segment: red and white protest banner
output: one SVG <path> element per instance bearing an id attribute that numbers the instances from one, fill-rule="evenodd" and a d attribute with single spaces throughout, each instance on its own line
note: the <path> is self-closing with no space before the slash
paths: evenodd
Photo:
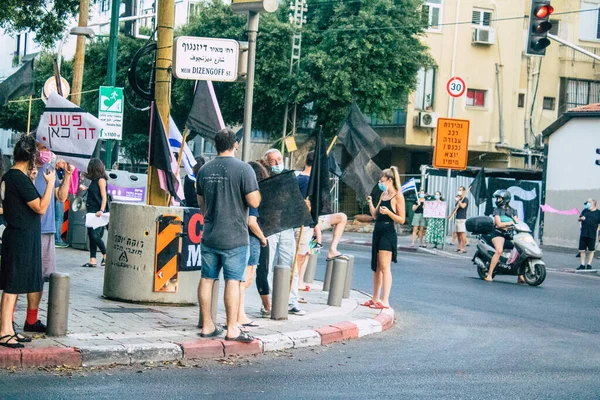
<path id="1" fill-rule="evenodd" d="M 83 171 L 87 170 L 87 166 L 96 146 L 101 132 L 105 125 L 98 119 L 56 93 L 52 93 L 49 97 L 36 132 L 36 140 L 45 146 L 59 157 Z"/>

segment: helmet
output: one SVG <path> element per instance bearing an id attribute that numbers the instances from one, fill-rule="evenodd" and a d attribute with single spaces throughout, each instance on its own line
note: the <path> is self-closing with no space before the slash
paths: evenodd
<path id="1" fill-rule="evenodd" d="M 512 198 L 511 194 L 508 190 L 500 189 L 502 190 L 498 190 L 493 193 L 493 197 L 494 199 L 501 198 L 496 203 L 497 206 L 504 206 L 509 204 Z"/>

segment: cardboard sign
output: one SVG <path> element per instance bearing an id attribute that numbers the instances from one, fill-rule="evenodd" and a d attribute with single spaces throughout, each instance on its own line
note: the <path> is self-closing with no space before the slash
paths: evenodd
<path id="1" fill-rule="evenodd" d="M 424 218 L 445 218 L 447 210 L 447 203 L 444 201 L 439 202 L 437 201 L 426 201 L 424 207 Z"/>
<path id="2" fill-rule="evenodd" d="M 439 118 L 437 123 L 436 142 L 434 152 L 434 160 L 433 164 L 435 168 L 458 170 L 465 170 L 467 166 L 468 156 L 468 151 L 469 131 L 470 121 L 466 120 L 451 119 L 445 118 Z"/>

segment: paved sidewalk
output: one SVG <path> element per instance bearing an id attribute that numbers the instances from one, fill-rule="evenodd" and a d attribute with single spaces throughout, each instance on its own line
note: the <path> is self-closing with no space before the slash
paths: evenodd
<path id="1" fill-rule="evenodd" d="M 594 269 L 585 271 L 575 271 L 579 264 L 579 258 L 576 258 L 577 250 L 562 248 L 541 246 L 544 253 L 543 259 L 548 270 L 596 276 L 599 270 L 597 269 L 600 264 L 600 260 L 594 260 Z M 430 245 L 425 248 L 411 246 L 412 240 L 412 235 L 398 235 L 398 250 L 408 252 L 417 252 L 446 257 L 464 261 L 470 263 L 475 253 L 477 240 L 475 236 L 468 237 L 470 244 L 466 247 L 467 254 L 460 254 L 456 253 L 456 245 L 451 246 L 447 244 L 443 250 L 441 248 L 435 249 Z M 372 246 L 372 233 L 344 232 L 341 242 L 341 244 Z M 326 249 L 328 244 L 331 240 L 331 231 L 327 231 L 322 234 Z M 449 243 L 451 237 L 446 237 L 446 243 Z"/>
<path id="2" fill-rule="evenodd" d="M 260 327 L 247 329 L 257 340 L 250 344 L 246 344 L 215 339 L 200 339 L 198 326 L 199 312 L 197 306 L 169 306 L 126 303 L 104 299 L 102 295 L 104 268 L 100 267 L 93 269 L 80 267 L 88 260 L 88 252 L 69 249 L 57 249 L 58 272 L 69 273 L 71 286 L 68 331 L 67 337 L 52 338 L 36 334 L 32 343 L 26 344 L 24 349 L 16 350 L 0 347 L 0 367 L 29 367 L 59 365 L 83 366 L 121 364 L 129 364 L 148 361 L 174 361 L 183 358 L 222 357 L 232 355 L 244 355 L 284 349 L 328 344 L 337 341 L 360 337 L 391 328 L 393 321 L 393 310 L 375 310 L 359 306 L 368 296 L 360 292 L 352 291 L 349 299 L 344 299 L 341 307 L 327 307 L 328 292 L 323 292 L 321 283 L 315 281 L 310 292 L 299 292 L 309 302 L 301 307 L 308 312 L 305 316 L 290 315 L 288 321 L 276 321 L 260 317 L 260 299 L 254 285 L 248 289 L 246 297 L 246 312 Z M 15 317 L 16 321 L 21 327 L 25 319 L 26 309 L 25 296 L 20 296 Z M 224 285 L 222 282 L 217 323 L 224 324 L 225 318 L 222 293 Z M 40 307 L 41 321 L 46 321 L 47 291 Z"/>

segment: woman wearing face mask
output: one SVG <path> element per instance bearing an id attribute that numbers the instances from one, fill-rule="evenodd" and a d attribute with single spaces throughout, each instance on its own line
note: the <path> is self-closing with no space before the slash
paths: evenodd
<path id="1" fill-rule="evenodd" d="M 412 207 L 414 213 L 412 221 L 413 232 L 412 233 L 412 242 L 411 247 L 415 247 L 415 242 L 418 236 L 420 243 L 420 247 L 426 247 L 423 243 L 423 239 L 425 235 L 426 222 L 423 215 L 425 200 L 426 195 L 424 189 L 418 192 L 418 196 Z"/>
<path id="2" fill-rule="evenodd" d="M 425 239 L 426 243 L 433 244 L 434 249 L 439 245 L 443 244 L 444 236 L 444 218 L 429 218 L 427 222 L 427 229 Z M 445 201 L 442 197 L 441 192 L 437 191 L 435 193 L 435 201 L 439 203 Z"/>
<path id="3" fill-rule="evenodd" d="M 493 195 L 496 205 L 493 214 L 495 224 L 495 228 L 491 235 L 495 250 L 495 253 L 490 263 L 490 268 L 486 277 L 485 280 L 489 282 L 493 282 L 493 271 L 498 263 L 503 251 L 505 240 L 513 240 L 509 233 L 509 228 L 519 222 L 517 211 L 509 206 L 511 199 L 511 194 L 506 190 L 497 190 Z M 525 282 L 522 276 L 519 275 L 517 283 L 521 283 Z"/>
<path id="4" fill-rule="evenodd" d="M 374 273 L 374 288 L 372 298 L 361 305 L 376 309 L 389 309 L 389 297 L 392 283 L 391 262 L 397 262 L 397 234 L 395 228 L 395 223 L 401 224 L 405 223 L 405 201 L 400 189 L 401 185 L 397 167 L 391 167 L 382 172 L 378 185 L 379 189 L 383 192 L 376 207 L 373 205 L 371 196 L 366 197 L 372 217 L 376 219 L 372 242 L 372 256 L 371 267 Z"/>

